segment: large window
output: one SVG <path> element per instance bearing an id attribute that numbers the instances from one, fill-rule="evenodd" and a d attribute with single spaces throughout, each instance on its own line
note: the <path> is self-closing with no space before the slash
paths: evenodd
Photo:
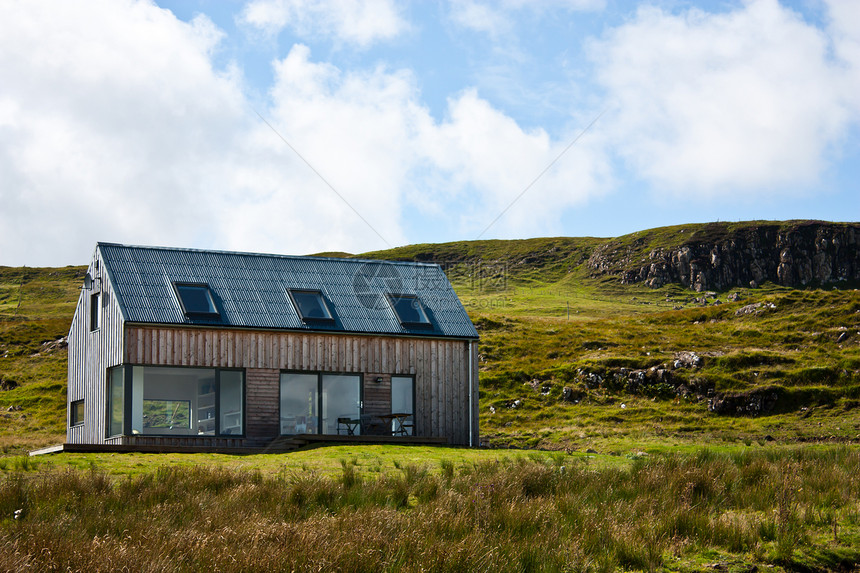
<path id="1" fill-rule="evenodd" d="M 392 431 L 398 433 L 405 435 L 414 435 L 414 378 L 410 376 L 391 376 L 391 407 L 392 413 L 407 414 L 407 416 L 394 421 Z"/>
<path id="2" fill-rule="evenodd" d="M 108 413 L 107 428 L 108 426 L 108 436 L 115 436 L 123 434 L 124 424 L 124 396 L 125 392 L 124 367 L 120 366 L 111 369 L 109 374 L 108 403 L 107 409 Z"/>
<path id="3" fill-rule="evenodd" d="M 280 434 L 318 434 L 318 411 L 319 403 L 318 384 L 318 374 L 282 373 L 280 380 Z"/>
<path id="4" fill-rule="evenodd" d="M 347 423 L 355 433 L 361 432 L 358 426 L 361 414 L 361 375 L 351 374 L 282 373 L 280 381 L 280 434 L 338 434 L 339 425 L 342 431 Z"/>
<path id="5" fill-rule="evenodd" d="M 242 435 L 244 431 L 244 372 L 235 370 L 140 366 L 116 367 L 111 371 L 109 398 L 109 435 L 135 434 L 148 435 L 183 435 L 187 436 Z M 129 391 L 131 400 L 126 400 Z"/>

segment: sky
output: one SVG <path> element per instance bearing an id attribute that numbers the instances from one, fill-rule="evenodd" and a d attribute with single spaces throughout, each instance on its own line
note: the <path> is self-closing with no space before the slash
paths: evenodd
<path id="1" fill-rule="evenodd" d="M 713 221 L 808 219 L 860 221 L 860 3 L 855 0 L 650 1 L 582 0 L 419 1 L 369 0 L 26 0 L 0 0 L 0 266 L 58 266 L 87 263 L 97 242 L 297 254 L 337 251 L 358 253 L 417 243 L 561 236 L 611 237 L 660 226 Z"/>

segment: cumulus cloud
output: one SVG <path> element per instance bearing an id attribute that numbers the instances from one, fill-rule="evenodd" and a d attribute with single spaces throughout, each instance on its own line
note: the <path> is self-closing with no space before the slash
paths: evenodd
<path id="1" fill-rule="evenodd" d="M 367 47 L 375 42 L 394 38 L 408 28 L 408 24 L 402 17 L 396 5 L 390 0 L 253 0 L 247 4 L 238 20 L 268 34 L 276 34 L 286 28 L 290 28 L 301 37 L 308 38 L 318 36 L 332 37 L 343 42 L 362 47 Z"/>
<path id="2" fill-rule="evenodd" d="M 409 224 L 428 224 L 457 238 L 478 233 L 554 158 L 565 142 L 552 141 L 543 130 L 526 131 L 471 89 L 451 98 L 445 118 L 436 121 L 422 102 L 417 80 L 410 71 L 376 67 L 348 72 L 328 63 L 314 61 L 308 48 L 298 44 L 274 64 L 274 82 L 261 109 L 254 109 L 245 94 L 242 73 L 232 64 L 221 70 L 212 65 L 223 34 L 202 15 L 188 24 L 146 1 L 89 2 L 3 4 L 0 15 L 0 71 L 5 80 L 0 105 L 0 265 L 68 264 L 85 260 L 97 240 L 292 253 L 344 250 L 357 252 L 410 242 Z M 601 171 L 587 145 L 567 155 L 505 218 L 506 233 L 540 233 L 558 218 L 558 209 L 600 191 Z M 258 118 L 258 110 L 275 131 Z"/>
<path id="3" fill-rule="evenodd" d="M 79 261 L 91 250 L 95 239 L 187 243 L 195 233 L 193 221 L 210 216 L 209 193 L 224 155 L 221 145 L 242 123 L 242 96 L 237 77 L 213 69 L 209 58 L 220 37 L 210 21 L 200 16 L 190 24 L 177 21 L 172 14 L 145 3 L 112 0 L 100 2 L 46 2 L 4 3 L 0 17 L 0 69 L 5 80 L 0 102 L 0 193 L 0 253 L 5 264 L 37 264 Z"/>
<path id="4" fill-rule="evenodd" d="M 662 190 L 698 194 L 770 192 L 810 183 L 827 167 L 827 153 L 857 117 L 850 103 L 845 71 L 858 63 L 832 59 L 828 38 L 823 31 L 803 21 L 800 16 L 772 0 L 754 0 L 733 11 L 713 15 L 694 9 L 674 15 L 653 7 L 641 7 L 631 21 L 609 32 L 591 46 L 591 56 L 598 69 L 598 79 L 613 106 L 613 135 L 620 153 L 639 174 Z"/>

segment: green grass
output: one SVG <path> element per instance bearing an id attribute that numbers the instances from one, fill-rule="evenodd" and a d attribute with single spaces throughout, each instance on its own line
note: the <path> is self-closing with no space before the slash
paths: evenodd
<path id="1" fill-rule="evenodd" d="M 0 479 L 0 569 L 111 571 L 131 564 L 143 571 L 243 570 L 396 571 L 698 571 L 713 567 L 780 571 L 852 569 L 860 565 L 860 486 L 855 478 L 860 468 L 860 450 L 846 447 L 739 447 L 653 455 L 631 454 L 610 465 L 594 465 L 592 457 L 561 454 L 513 454 L 489 459 L 487 452 L 440 449 L 453 457 L 411 459 L 397 448 L 341 450 L 337 466 L 309 457 L 307 465 L 265 469 L 252 465 L 241 468 L 198 456 L 194 464 L 173 464 L 165 457 L 134 474 L 111 473 L 94 464 L 77 470 L 44 465 L 15 468 Z M 294 455 L 274 457 L 291 464 Z"/>

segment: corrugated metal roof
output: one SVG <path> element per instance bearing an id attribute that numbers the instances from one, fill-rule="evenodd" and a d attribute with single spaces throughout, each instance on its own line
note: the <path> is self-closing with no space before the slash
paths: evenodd
<path id="1" fill-rule="evenodd" d="M 122 245 L 98 242 L 98 249 L 125 321 L 138 323 L 175 324 L 388 334 L 478 338 L 478 334 L 442 269 L 433 264 L 292 256 Z M 219 317 L 189 317 L 184 314 L 173 286 L 177 283 L 208 283 L 219 312 Z M 334 316 L 334 322 L 315 321 L 307 324 L 301 320 L 288 295 L 288 289 L 321 290 Z M 403 327 L 384 297 L 385 293 L 418 295 L 434 327 Z"/>

